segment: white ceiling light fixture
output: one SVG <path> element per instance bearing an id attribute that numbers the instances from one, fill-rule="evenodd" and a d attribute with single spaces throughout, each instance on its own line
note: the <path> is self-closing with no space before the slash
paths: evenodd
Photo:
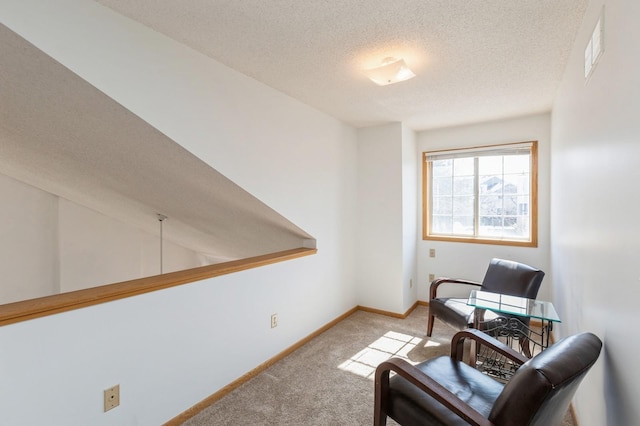
<path id="1" fill-rule="evenodd" d="M 397 59 L 392 57 L 388 57 L 383 60 L 381 65 L 376 67 L 364 70 L 365 74 L 375 83 L 382 86 L 404 81 L 415 77 L 415 74 L 410 70 L 405 62 L 403 58 Z"/>

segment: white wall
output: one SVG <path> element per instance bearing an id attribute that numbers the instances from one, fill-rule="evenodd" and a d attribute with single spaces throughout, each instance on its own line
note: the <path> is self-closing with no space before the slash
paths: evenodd
<path id="1" fill-rule="evenodd" d="M 495 257 L 519 261 L 542 269 L 546 274 L 538 295 L 540 300 L 552 300 L 552 279 L 549 256 L 549 198 L 550 138 L 550 115 L 547 113 L 513 119 L 419 132 L 417 138 L 418 149 L 420 153 L 431 150 L 477 146 L 491 144 L 538 140 L 538 248 L 530 248 L 509 246 L 420 240 L 418 246 L 418 298 L 425 301 L 429 300 L 429 274 L 481 281 L 491 258 Z M 430 258 L 428 251 L 432 248 L 436 250 L 436 258 Z M 422 220 L 420 220 L 419 234 L 422 235 Z M 449 290 L 442 287 L 443 292 Z"/>
<path id="2" fill-rule="evenodd" d="M 416 143 L 416 133 L 403 124 L 402 129 L 402 258 L 404 270 L 404 278 L 402 282 L 403 290 L 403 312 L 407 311 L 418 299 L 418 237 L 419 200 L 420 182 L 415 176 L 419 176 L 420 157 Z"/>
<path id="3" fill-rule="evenodd" d="M 381 126 L 358 129 L 358 177 L 357 272 L 356 277 L 359 305 L 399 313 L 403 312 L 403 288 L 404 274 L 403 251 L 403 200 L 402 185 L 403 173 L 402 169 L 403 159 L 402 126 L 399 122 Z"/>
<path id="4" fill-rule="evenodd" d="M 134 226 L 61 198 L 59 202 L 58 219 L 58 231 L 59 275 L 60 291 L 65 292 L 114 283 L 160 274 L 160 246 L 159 225 L 157 234 L 151 234 Z M 162 254 L 162 271 L 166 273 L 205 265 L 201 255 L 194 251 L 178 245 L 164 239 Z M 171 226 L 168 220 L 164 226 Z"/>
<path id="5" fill-rule="evenodd" d="M 58 198 L 4 175 L 0 174 L 0 193 L 2 197 L 2 208 L 0 208 L 0 269 L 2 273 L 2 279 L 0 283 L 0 304 L 54 294 L 59 291 L 58 274 L 58 251 L 57 222 Z"/>
<path id="6" fill-rule="evenodd" d="M 403 277 L 403 312 L 405 312 L 418 300 L 417 259 L 418 229 L 418 221 L 419 215 L 418 211 L 419 189 L 419 178 L 420 174 L 419 167 L 420 156 L 417 149 L 415 132 L 403 124 L 402 130 L 402 215 L 403 251 L 402 255 L 404 272 Z"/>
<path id="7" fill-rule="evenodd" d="M 160 274 L 160 249 L 159 226 L 157 234 L 151 234 L 134 226 L 112 218 L 4 175 L 0 174 L 0 195 L 3 201 L 3 207 L 0 211 L 0 267 L 3 279 L 0 288 L 0 304 L 8 303 L 144 277 Z M 202 266 L 207 262 L 202 255 L 165 239 L 163 243 L 163 271 L 168 272 Z"/>
<path id="8" fill-rule="evenodd" d="M 640 343 L 634 336 L 633 325 L 637 323 L 639 273 L 637 268 L 640 255 L 640 195 L 636 186 L 640 179 L 640 73 L 640 2 L 628 0 L 594 1 L 590 2 L 554 105 L 552 120 L 552 268 L 556 285 L 555 302 L 563 321 L 557 332 L 562 336 L 584 331 L 595 332 L 605 343 L 602 356 L 579 389 L 574 403 L 581 426 L 600 425 L 640 425 L 640 407 L 637 403 L 640 387 L 639 375 L 635 369 Z M 589 81 L 585 82 L 583 70 L 584 50 L 604 3 L 605 9 L 605 50 Z"/>
<path id="9" fill-rule="evenodd" d="M 355 276 L 355 248 L 357 147 L 355 130 L 319 112 L 137 24 L 123 18 L 92 2 L 81 0 L 19 0 L 2 2 L 1 21 L 253 194 L 316 238 L 319 254 L 300 259 L 0 328 L 0 363 L 4 377 L 0 384 L 0 411 L 7 424 L 122 425 L 156 425 L 170 419 L 356 305 Z M 121 407 L 102 414 L 102 390 L 117 383 L 121 385 Z M 279 313 L 279 327 L 270 329 L 270 314 Z"/>
<path id="10" fill-rule="evenodd" d="M 358 129 L 358 185 L 357 268 L 356 277 L 359 305 L 401 314 L 405 313 L 417 300 L 416 254 L 417 236 L 417 156 L 415 132 L 403 124 L 394 123 L 386 125 Z"/>

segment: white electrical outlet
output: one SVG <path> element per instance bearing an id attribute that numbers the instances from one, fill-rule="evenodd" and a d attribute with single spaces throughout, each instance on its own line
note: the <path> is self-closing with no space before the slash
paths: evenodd
<path id="1" fill-rule="evenodd" d="M 277 314 L 272 314 L 271 317 L 271 328 L 273 328 L 277 327 L 278 323 L 278 318 Z"/>
<path id="2" fill-rule="evenodd" d="M 435 274 L 429 274 L 429 282 L 433 282 L 431 281 L 435 280 Z"/>

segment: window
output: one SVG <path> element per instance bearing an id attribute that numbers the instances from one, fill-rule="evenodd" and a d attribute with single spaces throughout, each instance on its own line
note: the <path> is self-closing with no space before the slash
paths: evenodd
<path id="1" fill-rule="evenodd" d="M 423 239 L 528 246 L 537 246 L 537 141 L 530 142 L 423 153 Z"/>

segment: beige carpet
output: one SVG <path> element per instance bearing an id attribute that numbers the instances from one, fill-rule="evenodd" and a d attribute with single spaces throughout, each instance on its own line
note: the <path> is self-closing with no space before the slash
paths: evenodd
<path id="1" fill-rule="evenodd" d="M 397 319 L 381 315 L 359 311 L 355 313 L 204 410 L 183 424 L 187 426 L 258 425 L 344 425 L 348 426 L 371 425 L 373 421 L 373 375 L 375 368 L 380 362 L 393 356 L 400 356 L 415 364 L 431 357 L 449 353 L 449 341 L 455 331 L 437 321 L 432 338 L 426 338 L 427 307 L 418 307 L 405 319 Z M 573 425 L 568 415 L 564 425 Z M 390 419 L 388 425 L 397 425 Z"/>

